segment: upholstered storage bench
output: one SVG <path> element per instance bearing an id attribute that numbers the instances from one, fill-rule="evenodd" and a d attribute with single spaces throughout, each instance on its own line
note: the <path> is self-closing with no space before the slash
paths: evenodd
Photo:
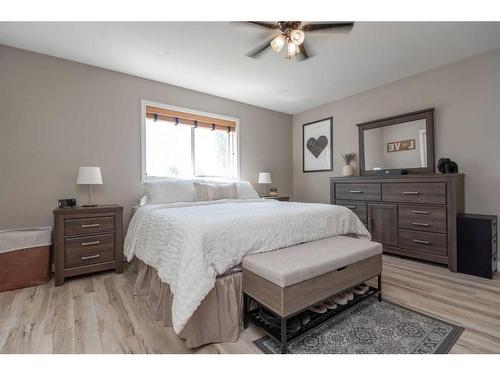
<path id="1" fill-rule="evenodd" d="M 382 247 L 379 243 L 343 236 L 335 236 L 274 251 L 247 256 L 243 260 L 243 275 L 244 323 L 246 327 L 249 321 L 265 329 L 272 337 L 281 342 L 282 353 L 286 353 L 288 344 L 297 339 L 310 330 L 365 298 L 376 295 L 381 299 Z M 347 305 L 335 309 L 313 319 L 297 332 L 287 332 L 287 321 L 316 304 L 340 292 L 364 282 L 378 275 L 378 288 L 372 288 L 364 295 L 357 297 Z M 252 305 L 263 306 L 279 317 L 281 323 L 279 329 L 274 329 L 258 319 L 258 309 L 252 309 Z"/>

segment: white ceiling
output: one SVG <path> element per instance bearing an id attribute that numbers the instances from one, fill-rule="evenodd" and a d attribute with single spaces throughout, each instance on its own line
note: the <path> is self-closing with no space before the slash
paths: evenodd
<path id="1" fill-rule="evenodd" d="M 215 22 L 105 23 L 4 23 L 0 24 L 0 43 L 163 82 L 287 113 L 294 114 L 391 82 L 490 50 L 500 48 L 500 23 L 412 22 L 357 22 L 349 34 L 325 32 L 307 33 L 306 40 L 312 58 L 302 62 L 286 61 L 283 56 L 269 49 L 257 60 L 244 55 L 260 43 L 273 35 L 273 31 L 242 23 Z"/>

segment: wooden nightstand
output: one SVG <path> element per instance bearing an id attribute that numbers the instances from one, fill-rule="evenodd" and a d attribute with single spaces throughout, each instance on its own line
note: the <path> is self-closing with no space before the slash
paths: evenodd
<path id="1" fill-rule="evenodd" d="M 262 196 L 262 198 L 267 199 L 274 199 L 280 201 L 290 201 L 290 197 L 286 196 L 279 196 L 275 197 L 271 196 Z"/>
<path id="2" fill-rule="evenodd" d="M 122 217 L 123 207 L 116 205 L 103 205 L 94 207 L 59 208 L 54 210 L 54 239 L 55 261 L 55 285 L 60 287 L 64 282 L 65 278 L 104 270 L 115 269 L 117 273 L 123 272 L 123 221 Z"/>

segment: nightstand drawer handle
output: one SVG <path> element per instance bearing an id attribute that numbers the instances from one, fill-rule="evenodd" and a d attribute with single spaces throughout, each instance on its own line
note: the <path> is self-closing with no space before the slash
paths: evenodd
<path id="1" fill-rule="evenodd" d="M 415 226 L 419 226 L 426 227 L 430 226 L 430 224 L 426 223 L 413 222 L 412 224 Z"/>
<path id="2" fill-rule="evenodd" d="M 356 209 L 356 206 L 344 206 L 347 208 L 352 209 Z"/>
<path id="3" fill-rule="evenodd" d="M 96 255 L 87 256 L 83 256 L 82 255 L 81 260 L 88 260 L 92 259 L 99 258 L 100 254 L 94 254 Z"/>
<path id="4" fill-rule="evenodd" d="M 429 214 L 429 211 L 413 210 L 410 212 L 417 214 Z"/>
<path id="5" fill-rule="evenodd" d="M 101 244 L 100 243 L 99 239 L 98 241 L 84 242 L 81 243 L 81 246 L 89 246 Z"/>
<path id="6" fill-rule="evenodd" d="M 94 223 L 96 224 L 83 224 L 82 223 L 81 228 L 91 228 L 98 227 L 101 225 L 98 223 Z"/>
<path id="7" fill-rule="evenodd" d="M 418 195 L 421 194 L 417 191 L 404 191 L 403 194 L 406 195 Z"/>
<path id="8" fill-rule="evenodd" d="M 364 192 L 360 190 L 350 190 L 350 193 L 356 194 L 360 194 Z"/>
<path id="9" fill-rule="evenodd" d="M 414 239 L 413 242 L 421 244 L 429 245 L 431 243 L 428 241 L 421 240 L 415 239 Z"/>

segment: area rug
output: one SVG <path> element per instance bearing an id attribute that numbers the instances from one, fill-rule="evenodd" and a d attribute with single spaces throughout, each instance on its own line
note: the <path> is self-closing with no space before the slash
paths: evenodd
<path id="1" fill-rule="evenodd" d="M 375 298 L 370 298 L 361 302 L 352 308 L 341 313 L 322 325 L 315 328 L 309 333 L 288 346 L 288 352 L 294 354 L 367 354 L 371 353 L 384 354 L 437 354 L 448 353 L 462 332 L 463 328 L 387 301 L 378 302 Z M 265 336 L 253 342 L 263 353 L 280 353 L 281 349 L 280 344 L 269 336 Z"/>

